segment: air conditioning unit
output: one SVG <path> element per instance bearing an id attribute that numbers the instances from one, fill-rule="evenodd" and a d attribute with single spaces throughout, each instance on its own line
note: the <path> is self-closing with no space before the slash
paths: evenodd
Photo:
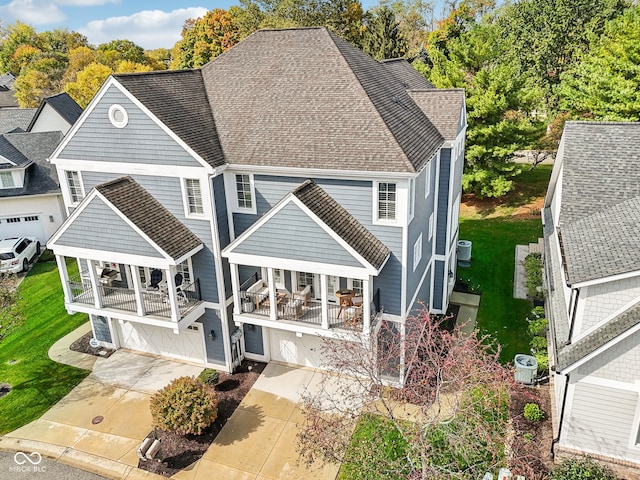
<path id="1" fill-rule="evenodd" d="M 467 240 L 459 240 L 457 243 L 457 258 L 459 266 L 470 266 L 472 249 L 472 242 Z"/>
<path id="2" fill-rule="evenodd" d="M 538 364 L 536 358 L 532 356 L 523 354 L 517 354 L 514 359 L 515 367 L 515 380 L 522 383 L 529 384 L 533 384 L 536 376 Z"/>

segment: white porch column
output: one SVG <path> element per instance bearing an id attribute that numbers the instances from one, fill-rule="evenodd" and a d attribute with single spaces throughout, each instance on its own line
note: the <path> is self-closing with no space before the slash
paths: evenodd
<path id="1" fill-rule="evenodd" d="M 130 274 L 131 282 L 133 285 L 136 299 L 137 315 L 144 316 L 146 312 L 144 301 L 140 276 L 138 267 L 134 265 L 129 265 Z"/>
<path id="2" fill-rule="evenodd" d="M 269 292 L 270 312 L 270 319 L 275 321 L 277 318 L 277 308 L 276 301 L 277 297 L 276 293 L 275 278 L 274 269 L 270 267 L 267 270 L 267 275 Z"/>
<path id="3" fill-rule="evenodd" d="M 322 314 L 321 321 L 321 325 L 323 329 L 329 329 L 328 297 L 327 292 L 328 288 L 327 275 L 323 273 L 320 277 L 321 298 Z"/>
<path id="4" fill-rule="evenodd" d="M 369 278 L 363 280 L 363 303 L 362 307 L 363 311 L 363 335 L 370 335 L 371 323 L 371 304 L 373 300 L 373 283 L 372 278 L 370 275 Z"/>
<path id="5" fill-rule="evenodd" d="M 65 259 L 65 257 L 60 255 L 55 255 L 57 265 L 60 273 L 62 277 L 62 285 L 64 296 L 65 303 L 70 303 L 74 301 L 74 297 L 69 284 L 69 277 Z"/>
<path id="6" fill-rule="evenodd" d="M 239 273 L 238 264 L 234 264 L 230 263 L 230 267 L 232 286 L 232 292 L 234 304 L 234 313 L 238 314 L 242 313 L 240 293 L 240 288 Z"/>
<path id="7" fill-rule="evenodd" d="M 168 273 L 167 278 L 167 292 L 169 303 L 171 310 L 171 319 L 176 322 L 180 321 L 181 316 L 178 303 L 178 299 L 176 293 L 176 286 L 175 282 L 176 266 L 170 266 L 169 271 L 164 273 Z"/>
<path id="8" fill-rule="evenodd" d="M 94 297 L 94 304 L 96 308 L 101 308 L 103 304 L 102 301 L 102 291 L 100 281 L 97 274 L 96 267 L 96 262 L 92 260 L 87 259 L 88 271 L 89 276 L 91 280 L 92 289 Z"/>

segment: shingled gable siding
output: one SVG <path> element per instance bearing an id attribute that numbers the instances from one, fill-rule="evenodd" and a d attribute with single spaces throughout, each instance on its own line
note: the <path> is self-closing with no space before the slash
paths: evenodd
<path id="1" fill-rule="evenodd" d="M 449 190 L 451 149 L 443 148 L 441 152 L 440 169 L 438 183 L 437 216 L 437 220 L 435 228 L 436 246 L 436 254 L 445 255 L 446 246 L 448 211 L 449 206 L 448 202 L 449 194 Z"/>
<path id="2" fill-rule="evenodd" d="M 580 299 L 585 301 L 584 313 L 582 319 L 581 332 L 585 331 L 599 323 L 634 300 L 640 297 L 640 276 L 590 286 L 586 288 L 582 288 L 580 292 Z"/>
<path id="3" fill-rule="evenodd" d="M 225 357 L 223 341 L 223 336 L 221 328 L 221 320 L 218 310 L 209 309 L 205 309 L 205 313 L 199 320 L 204 326 L 204 334 L 207 360 L 211 363 L 223 365 L 225 364 Z M 212 329 L 215 333 L 215 339 L 211 341 L 210 334 Z"/>
<path id="4" fill-rule="evenodd" d="M 235 253 L 253 254 L 257 253 L 269 257 L 290 259 L 334 264 L 361 268 L 361 264 L 295 204 L 289 203 L 279 211 L 258 229 L 247 239 L 235 248 Z"/>
<path id="5" fill-rule="evenodd" d="M 60 158 L 70 159 L 102 161 L 177 166 L 202 166 L 131 101 L 116 88 L 111 86 L 60 154 Z M 128 115 L 128 125 L 123 128 L 117 128 L 111 124 L 108 115 L 109 108 L 114 104 L 118 104 L 124 107 Z"/>
<path id="6" fill-rule="evenodd" d="M 74 222 L 70 225 L 58 240 L 57 244 L 80 248 L 87 248 L 122 253 L 131 253 L 150 257 L 161 258 L 161 254 L 155 249 L 99 198 L 94 198 Z"/>
<path id="7" fill-rule="evenodd" d="M 431 193 L 425 200 L 425 171 L 423 170 L 416 180 L 415 202 L 414 217 L 408 227 L 407 266 L 407 302 L 410 302 L 419 286 L 419 283 L 428 265 L 431 256 L 433 239 L 429 241 L 429 217 L 433 211 L 434 200 L 433 189 L 431 187 Z M 413 268 L 414 262 L 413 258 L 414 254 L 414 245 L 421 233 L 422 235 L 422 257 L 419 264 L 415 270 Z M 426 167 L 426 169 L 432 169 L 432 178 L 434 177 L 433 168 L 436 162 L 433 159 Z M 421 296 L 425 291 L 423 287 L 418 299 L 428 303 L 430 298 Z M 425 283 L 430 283 L 430 278 L 425 278 Z M 411 306 L 407 303 L 408 308 Z"/>
<path id="8" fill-rule="evenodd" d="M 330 195 L 391 250 L 391 255 L 380 275 L 374 278 L 374 290 L 380 289 L 381 304 L 384 308 L 385 312 L 396 315 L 400 315 L 402 271 L 400 260 L 402 256 L 402 229 L 397 227 L 378 225 L 372 225 L 373 193 L 373 182 L 360 180 L 347 180 L 313 178 L 314 181 Z M 234 230 L 237 237 L 282 199 L 286 195 L 308 178 L 297 177 L 284 177 L 261 175 L 254 175 L 257 215 L 233 213 Z M 241 270 L 241 282 L 243 273 L 248 274 L 249 270 Z"/>
<path id="9" fill-rule="evenodd" d="M 640 364 L 640 332 L 635 332 L 615 345 L 596 356 L 577 369 L 577 373 L 581 375 L 590 376 L 631 384 L 635 384 L 638 378 L 638 367 Z"/>
<path id="10" fill-rule="evenodd" d="M 192 262 L 194 278 L 199 278 L 202 297 L 204 301 L 218 303 L 218 293 L 216 281 L 216 272 L 213 251 L 211 224 L 208 220 L 197 220 L 189 218 L 185 218 L 182 193 L 181 192 L 180 179 L 173 177 L 159 177 L 143 175 L 130 175 L 136 181 L 195 234 L 204 243 L 204 248 L 192 257 Z M 87 191 L 99 184 L 121 176 L 121 174 L 82 171 L 82 175 Z"/>
<path id="11" fill-rule="evenodd" d="M 630 460 L 640 461 L 640 450 L 628 447 L 634 425 L 634 417 L 638 403 L 638 393 L 631 391 L 579 382 L 575 386 L 573 401 L 570 414 L 566 420 L 565 433 L 561 440 L 561 445 L 618 457 L 622 456 Z"/>

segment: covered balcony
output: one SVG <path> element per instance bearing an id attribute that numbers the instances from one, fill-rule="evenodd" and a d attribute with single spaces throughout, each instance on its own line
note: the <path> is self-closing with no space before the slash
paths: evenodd
<path id="1" fill-rule="evenodd" d="M 287 195 L 257 222 L 223 250 L 223 254 L 230 262 L 234 304 L 234 320 L 239 323 L 248 323 L 301 332 L 318 333 L 339 329 L 369 333 L 371 324 L 371 318 L 379 309 L 379 292 L 374 292 L 373 280 L 381 271 L 389 256 L 389 249 L 313 181 L 308 180 Z"/>
<path id="2" fill-rule="evenodd" d="M 70 311 L 75 311 L 166 327 L 178 330 L 204 314 L 198 279 L 193 276 L 190 259 L 203 248 L 201 241 L 183 224 L 130 177 L 124 177 L 98 186 L 89 194 L 50 240 L 49 246 L 55 254 L 62 281 L 66 308 Z M 65 258 L 77 258 L 80 274 L 70 277 L 66 265 Z"/>

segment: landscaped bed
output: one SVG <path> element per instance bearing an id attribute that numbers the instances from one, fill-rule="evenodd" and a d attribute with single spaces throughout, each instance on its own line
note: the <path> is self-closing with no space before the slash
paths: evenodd
<path id="1" fill-rule="evenodd" d="M 266 365 L 262 363 L 245 360 L 235 374 L 219 373 L 219 383 L 215 386 L 218 400 L 218 413 L 215 422 L 201 435 L 182 435 L 157 429 L 151 432 L 149 437 L 160 439 L 160 449 L 154 460 L 139 461 L 139 468 L 158 474 L 170 477 L 199 459 L 204 454 L 255 382 Z"/>
<path id="2" fill-rule="evenodd" d="M 88 371 L 54 362 L 48 356 L 48 351 L 53 343 L 88 320 L 87 316 L 83 314 L 69 315 L 65 310 L 60 279 L 55 261 L 37 262 L 19 286 L 19 305 L 24 315 L 25 321 L 13 330 L 0 344 L 0 383 L 5 383 L 11 386 L 11 391 L 0 399 L 0 435 L 12 431 L 39 417 L 64 396 L 88 375 Z M 71 260 L 68 265 L 70 272 L 77 268 L 77 264 Z"/>

